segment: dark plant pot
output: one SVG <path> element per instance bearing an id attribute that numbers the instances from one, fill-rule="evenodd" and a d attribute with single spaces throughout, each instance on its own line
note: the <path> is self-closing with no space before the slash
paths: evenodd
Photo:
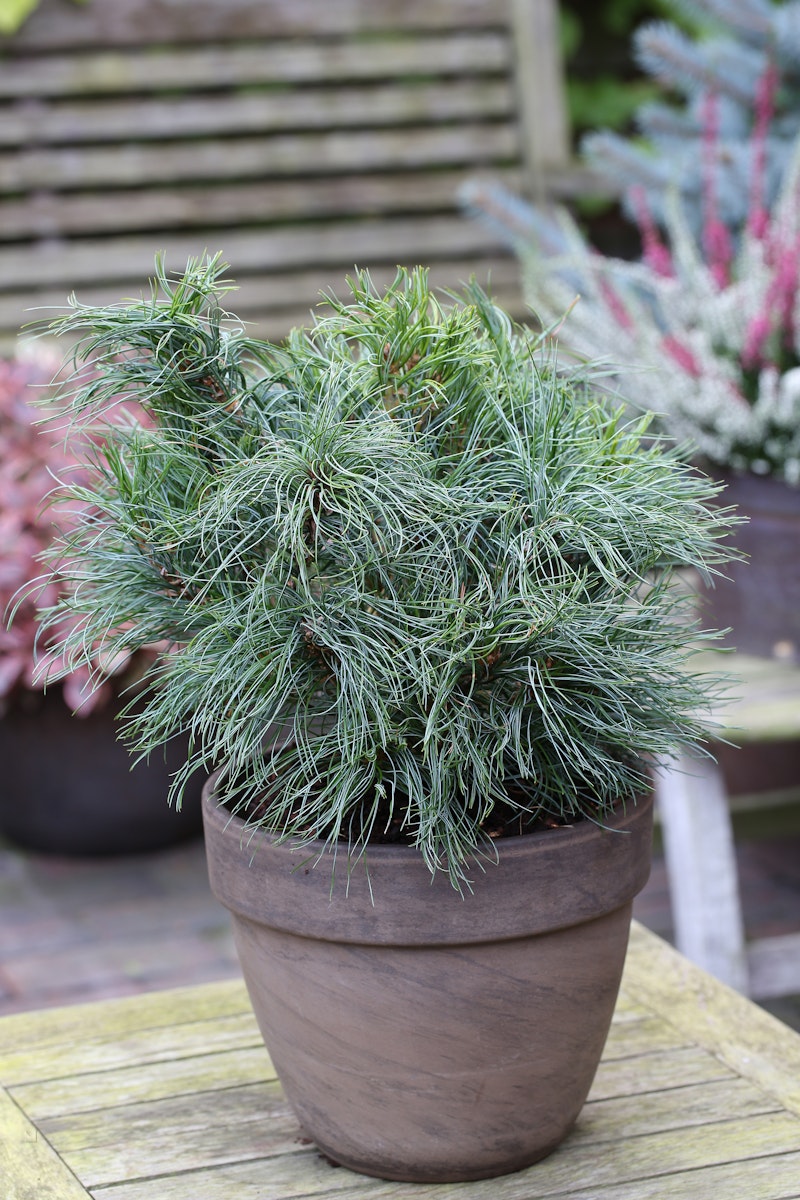
<path id="1" fill-rule="evenodd" d="M 747 524 L 738 527 L 729 540 L 747 555 L 747 561 L 728 564 L 724 570 L 727 577 L 703 592 L 702 618 L 706 623 L 718 628 L 732 628 L 723 641 L 741 652 L 762 656 L 800 660 L 800 490 L 772 478 L 749 475 L 729 475 L 723 477 L 726 484 L 719 503 L 737 505 L 739 515 L 749 518 Z"/>
<path id="2" fill-rule="evenodd" d="M 217 898 L 231 911 L 242 968 L 262 1034 L 289 1101 L 309 1136 L 335 1161 L 365 1174 L 412 1182 L 446 1182 L 491 1177 L 524 1168 L 551 1152 L 572 1127 L 589 1092 L 611 1021 L 627 946 L 632 900 L 648 878 L 653 804 L 645 799 L 601 829 L 590 823 L 498 842 L 499 864 L 474 869 L 474 891 L 460 898 L 444 876 L 432 880 L 418 853 L 404 846 L 379 846 L 369 849 L 369 883 L 361 863 L 349 875 L 342 856 L 332 883 L 330 856 L 291 849 L 260 833 L 253 838 L 240 821 L 214 802 L 211 780 L 205 791 L 204 813 L 210 881 Z"/>
<path id="3" fill-rule="evenodd" d="M 132 757 L 116 738 L 117 728 L 113 709 L 106 709 L 83 718 L 73 717 L 56 689 L 43 696 L 29 696 L 27 707 L 15 706 L 0 721 L 0 760 L 4 766 L 0 787 L 0 833 L 18 846 L 38 852 L 78 856 L 130 854 L 163 848 L 200 834 L 202 828 L 201 795 L 202 779 L 198 779 L 178 813 L 166 803 L 170 776 L 186 759 L 186 745 L 179 739 L 132 770 Z"/>

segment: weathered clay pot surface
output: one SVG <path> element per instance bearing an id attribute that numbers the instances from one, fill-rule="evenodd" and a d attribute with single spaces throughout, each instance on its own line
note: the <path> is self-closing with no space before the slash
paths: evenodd
<path id="1" fill-rule="evenodd" d="M 627 944 L 632 898 L 643 886 L 649 873 L 652 803 L 645 799 L 601 830 L 590 823 L 499 843 L 500 864 L 474 868 L 474 892 L 461 898 L 443 876 L 432 881 L 418 854 L 402 846 L 379 846 L 369 850 L 369 884 L 361 862 L 348 876 L 343 855 L 331 884 L 331 860 L 318 862 L 263 835 L 250 837 L 239 820 L 217 806 L 208 787 L 204 807 L 210 878 L 215 895 L 231 910 L 243 971 L 260 1028 L 286 1093 L 302 1125 L 326 1155 L 355 1171 L 413 1182 L 443 1182 L 490 1177 L 523 1168 L 549 1153 L 564 1137 L 579 1115 L 595 1073 L 613 1012 Z"/>
<path id="2" fill-rule="evenodd" d="M 702 615 L 707 624 L 720 629 L 730 627 L 731 632 L 725 636 L 724 643 L 746 653 L 769 657 L 775 655 L 800 661 L 800 489 L 768 477 L 730 475 L 724 478 L 726 487 L 719 500 L 720 505 L 736 505 L 738 515 L 748 518 L 747 523 L 737 527 L 728 540 L 747 556 L 746 561 L 727 564 L 724 570 L 726 578 L 715 581 L 715 586 L 704 592 Z"/>

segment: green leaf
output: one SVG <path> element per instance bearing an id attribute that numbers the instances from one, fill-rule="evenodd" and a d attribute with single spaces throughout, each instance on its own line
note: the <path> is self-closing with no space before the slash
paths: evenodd
<path id="1" fill-rule="evenodd" d="M 16 32 L 32 12 L 38 6 L 39 0 L 0 0 L 0 32 L 7 34 Z"/>
<path id="2" fill-rule="evenodd" d="M 0 34 L 13 34 L 21 27 L 34 10 L 38 7 L 40 0 L 0 0 Z M 77 4 L 84 4 L 89 0 L 72 0 Z"/>

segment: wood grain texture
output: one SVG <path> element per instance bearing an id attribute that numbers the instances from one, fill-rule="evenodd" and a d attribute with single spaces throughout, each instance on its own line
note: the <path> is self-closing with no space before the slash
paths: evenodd
<path id="1" fill-rule="evenodd" d="M 471 163 L 475 169 L 493 164 L 506 165 L 516 152 L 516 133 L 506 126 L 466 124 L 439 128 L 425 126 L 377 131 L 370 129 L 221 140 L 211 138 L 197 141 L 156 144 L 128 142 L 112 147 L 30 148 L 4 155 L 0 160 L 0 188 L 8 192 L 32 189 L 60 190 L 233 179 L 374 172 L 402 168 L 417 172 L 424 166 L 440 169 L 444 166 Z"/>
<path id="2" fill-rule="evenodd" d="M 409 1200 L 410 1185 L 373 1180 L 333 1166 L 307 1144 L 278 1087 L 253 1022 L 243 987 L 236 981 L 7 1018 L 0 1022 L 0 1107 L 2 1200 L 86 1200 L 90 1188 L 93 1200 L 298 1200 L 302 1197 L 346 1196 L 356 1200 Z M 796 1200 L 800 1187 L 800 1037 L 683 959 L 653 935 L 634 924 L 624 979 L 607 1047 L 588 1102 L 571 1136 L 550 1158 L 519 1174 L 467 1185 L 413 1186 L 414 1200 L 684 1200 Z"/>
<path id="3" fill-rule="evenodd" d="M 741 1182 L 753 1160 L 766 1159 L 773 1169 L 783 1156 L 792 1156 L 796 1168 L 798 1123 L 780 1114 L 715 1123 L 687 1130 L 679 1129 L 625 1140 L 600 1142 L 582 1139 L 579 1129 L 548 1158 L 526 1171 L 502 1178 L 464 1185 L 413 1185 L 413 1200 L 540 1200 L 552 1196 L 564 1196 L 571 1200 L 595 1200 L 597 1196 L 660 1197 L 671 1176 L 680 1177 L 684 1190 L 670 1193 L 685 1200 L 753 1200 L 746 1191 L 710 1192 L 696 1189 L 696 1172 L 737 1164 L 729 1176 Z M 126 1189 L 118 1184 L 106 1194 L 124 1200 L 222 1200 L 234 1195 L 240 1200 L 263 1200 L 265 1192 L 273 1200 L 340 1192 L 364 1200 L 410 1200 L 410 1185 L 366 1180 L 341 1168 L 330 1168 L 311 1150 L 255 1160 L 247 1168 L 233 1164 L 208 1171 L 200 1169 L 188 1176 L 166 1176 L 146 1185 Z M 101 1188 L 92 1188 L 95 1197 L 105 1195 Z M 243 1182 L 249 1178 L 251 1191 Z"/>
<path id="4" fill-rule="evenodd" d="M 315 0 L 236 0 L 141 0 L 104 0 L 98 5 L 89 5 L 75 12 L 69 0 L 46 0 L 13 38 L 0 38 L 0 46 L 21 46 L 41 52 L 58 48 L 92 45 L 137 45 L 151 38 L 154 27 L 164 40 L 215 41 L 245 40 L 255 37 L 303 37 L 313 28 L 319 35 L 336 36 L 352 31 L 354 26 L 367 31 L 405 29 L 434 31 L 460 25 L 465 28 L 504 23 L 507 12 L 507 0 L 402 0 L 325 0 L 324 5 Z"/>
<path id="5" fill-rule="evenodd" d="M 514 33 L 514 44 L 521 124 L 524 132 L 524 154 L 536 198 L 541 201 L 546 198 L 546 175 L 550 167 L 564 167 L 571 157 L 569 128 L 566 103 L 566 90 L 560 51 L 558 0 L 538 0 L 537 4 L 526 0 L 510 0 Z"/>
<path id="6" fill-rule="evenodd" d="M 634 1097 L 695 1084 L 736 1079 L 735 1072 L 710 1052 L 695 1046 L 681 1046 L 667 1049 L 648 1051 L 635 1056 L 611 1059 L 605 1054 L 597 1073 L 589 1097 L 590 1101 L 602 1100 L 618 1096 Z"/>
<path id="7" fill-rule="evenodd" d="M 239 980 L 205 986 L 152 993 L 128 999 L 9 1016 L 0 1021 L 0 1081 L 7 1086 L 91 1071 L 180 1056 L 182 1047 L 185 1054 L 207 1053 L 212 1048 L 223 1049 L 259 1043 L 259 1036 L 244 986 Z"/>
<path id="8" fill-rule="evenodd" d="M 344 1170 L 332 1170 L 323 1161 L 300 1156 L 269 1161 L 269 1192 L 265 1192 L 265 1162 L 257 1161 L 208 1172 L 197 1172 L 157 1180 L 159 1191 L 154 1195 L 153 1180 L 94 1190 L 95 1200 L 200 1200 L 266 1200 L 291 1200 L 296 1197 L 345 1196 L 354 1200 L 441 1200 L 659 1200 L 797 1200 L 800 1152 L 673 1173 L 638 1178 L 626 1184 L 592 1185 L 543 1190 L 536 1167 L 512 1177 L 468 1185 L 415 1186 L 413 1192 L 403 1185 L 366 1181 Z"/>
<path id="9" fill-rule="evenodd" d="M 291 1152 L 299 1148 L 302 1134 L 276 1080 L 267 1083 L 102 1109 L 82 1114 L 45 1118 L 37 1123 L 42 1132 L 88 1188 L 128 1179 L 176 1173 L 183 1170 Z"/>
<path id="10" fill-rule="evenodd" d="M 0 1192 L 5 1200 L 87 1200 L 88 1194 L 76 1177 L 65 1165 L 29 1118 L 5 1090 L 0 1089 Z"/>
<path id="11" fill-rule="evenodd" d="M 180 41 L 168 49 L 155 38 L 156 50 L 143 49 L 125 52 L 109 50 L 50 56 L 45 60 L 14 53 L 4 64 L 0 77 L 0 99 L 31 99 L 173 93 L 189 89 L 204 93 L 261 85 L 272 89 L 291 84 L 300 87 L 420 77 L 444 78 L 474 74 L 486 76 L 510 71 L 509 40 L 501 31 L 465 32 L 458 27 L 445 36 L 396 33 L 389 37 L 346 39 L 332 43 L 310 36 L 290 42 L 268 39 L 254 45 L 238 44 L 230 47 L 220 44 L 195 48 Z M 315 6 L 321 13 L 325 6 L 316 0 Z"/>
<path id="12" fill-rule="evenodd" d="M 352 272 L 354 263 L 367 266 L 374 262 L 411 265 L 450 258 L 485 255 L 493 246 L 481 229 L 446 218 L 405 217 L 396 219 L 369 219 L 350 229 L 337 224 L 306 228 L 294 226 L 279 230 L 253 228 L 229 230 L 217 234 L 215 244 L 231 267 L 231 276 L 236 279 L 256 273 L 329 266 Z M 60 283 L 64 293 L 73 288 L 79 293 L 83 284 L 137 280 L 142 288 L 153 274 L 154 244 L 150 234 L 109 239 L 87 239 L 61 246 L 43 246 L 31 254 L 17 248 L 0 250 L 0 277 L 8 289 Z M 175 235 L 169 239 L 167 265 L 172 271 L 181 270 L 190 256 L 202 255 L 206 246 L 201 231 L 190 235 Z"/>
<path id="13" fill-rule="evenodd" d="M 290 178 L 245 182 L 192 183 L 182 186 L 120 189 L 114 192 L 113 205 L 102 191 L 61 193 L 41 190 L 26 199 L 0 199 L 0 239 L 9 241 L 30 238 L 50 238 L 60 234 L 104 235 L 110 233 L 151 231 L 162 236 L 172 230 L 199 228 L 209 231 L 232 226 L 297 220 L 299 213 L 304 219 L 365 218 L 384 213 L 391 215 L 451 212 L 455 220 L 464 220 L 455 210 L 459 190 L 473 172 L 471 167 L 457 166 L 423 174 L 387 174 L 299 179 Z M 498 167 L 492 174 L 511 189 L 520 185 L 520 172 L 513 167 Z"/>
<path id="14" fill-rule="evenodd" d="M 134 1066 L 63 1075 L 40 1082 L 14 1086 L 14 1096 L 16 1101 L 32 1119 L 37 1121 L 66 1112 L 75 1114 L 117 1106 L 146 1103 L 237 1087 L 275 1082 L 275 1071 L 260 1038 L 240 1049 L 229 1050 L 213 1048 L 218 1039 L 213 1033 L 208 1039 L 209 1053 L 199 1053 L 184 1057 L 186 1046 L 182 1051 L 178 1038 L 172 1052 L 175 1056 Z"/>
<path id="15" fill-rule="evenodd" d="M 277 132 L 361 127 L 365 124 L 381 127 L 417 124 L 422 120 L 442 124 L 459 121 L 513 118 L 514 111 L 509 83 L 505 80 L 478 79 L 419 84 L 413 88 L 399 83 L 355 87 L 347 83 L 332 88 L 299 90 L 267 89 L 256 92 L 180 97 L 151 97 L 93 102 L 12 104 L 0 124 L 0 146 L 8 147 L 29 144 L 70 145 L 128 140 L 156 141 L 224 135 L 269 134 Z"/>
<path id="16" fill-rule="evenodd" d="M 752 1081 L 778 1100 L 791 1113 L 800 1116 L 800 1037 L 785 1025 L 691 963 L 635 922 L 631 936 L 632 953 L 628 956 L 623 984 L 641 1001 L 651 1006 L 668 1026 L 691 1041 L 708 1049 L 740 1075 Z"/>
<path id="17" fill-rule="evenodd" d="M 457 260 L 468 269 L 442 279 L 451 288 L 490 259 L 509 259 L 495 238 L 459 211 L 458 192 L 465 180 L 483 171 L 514 188 L 523 187 L 531 169 L 531 113 L 539 136 L 546 126 L 548 188 L 554 195 L 574 195 L 576 174 L 565 152 L 552 150 L 564 142 L 562 82 L 552 70 L 528 69 L 555 60 L 553 0 L 535 0 L 512 11 L 511 0 L 263 0 L 111 0 L 79 6 L 68 0 L 45 0 L 15 36 L 0 40 L 0 241 L 0 343 L 7 349 L 35 305 L 61 304 L 67 291 L 90 284 L 115 299 L 145 285 L 158 249 L 180 268 L 189 255 L 221 249 L 247 286 L 243 313 L 261 336 L 280 338 L 294 325 L 305 324 L 317 290 L 301 291 L 292 279 L 322 265 L 322 286 L 331 287 L 354 265 L 375 267 Z M 517 280 L 495 296 L 516 317 L 528 318 Z M 583 170 L 579 186 L 597 190 L 597 181 Z M 253 259 L 251 232 L 264 246 Z M 130 239 L 143 238 L 140 258 Z M 280 298 L 276 277 L 289 284 Z M 419 220 L 400 231 L 397 222 Z"/>

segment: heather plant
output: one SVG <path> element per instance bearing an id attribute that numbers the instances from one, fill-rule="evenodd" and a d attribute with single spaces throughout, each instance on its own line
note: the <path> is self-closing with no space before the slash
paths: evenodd
<path id="1" fill-rule="evenodd" d="M 44 421 L 53 392 L 50 386 L 60 364 L 54 355 L 30 347 L 26 354 L 0 359 L 0 614 L 10 611 L 23 591 L 12 626 L 0 621 L 0 709 L 17 702 L 24 694 L 43 690 L 48 672 L 61 675 L 63 702 L 84 717 L 107 701 L 112 691 L 112 676 L 126 677 L 135 666 L 121 649 L 112 660 L 99 655 L 90 655 L 91 665 L 64 668 L 60 653 L 48 639 L 39 635 L 38 616 L 40 608 L 55 605 L 67 585 L 65 564 L 54 562 L 46 580 L 42 573 L 41 556 L 51 548 L 59 532 L 85 519 L 88 509 L 80 502 L 50 504 L 50 498 L 59 479 L 79 482 L 87 446 L 80 446 L 76 435 L 67 440 L 57 420 Z M 86 687 L 91 673 L 93 688 Z"/>
<path id="2" fill-rule="evenodd" d="M 650 785 L 646 762 L 703 738 L 699 715 L 713 685 L 685 665 L 700 634 L 686 614 L 692 600 L 671 585 L 675 570 L 689 564 L 708 575 L 725 559 L 726 512 L 707 504 L 717 488 L 657 444 L 643 446 L 645 420 L 628 425 L 603 405 L 586 367 L 560 373 L 552 346 L 513 323 L 474 285 L 462 297 L 436 297 L 424 271 L 402 272 L 384 294 L 362 273 L 350 282 L 350 301 L 330 300 L 326 314 L 279 346 L 255 340 L 220 307 L 226 288 L 214 259 L 193 264 L 176 280 L 160 271 L 151 296 L 116 307 L 74 307 L 57 328 L 78 341 L 76 372 L 63 397 L 78 426 L 114 399 L 136 400 L 150 423 L 114 425 L 86 483 L 68 488 L 88 516 L 67 531 L 53 553 L 70 565 L 69 588 L 43 621 L 47 638 L 59 638 L 65 667 L 95 670 L 96 657 L 165 640 L 173 650 L 149 670 L 149 700 L 126 721 L 131 744 L 143 755 L 180 730 L 190 734 L 190 759 L 173 784 L 177 795 L 191 770 L 221 768 L 216 794 L 253 827 L 357 854 L 375 840 L 405 840 L 461 887 L 473 854 L 489 854 L 495 837 L 584 818 L 597 821 Z"/>
<path id="3" fill-rule="evenodd" d="M 528 302 L 541 320 L 558 326 L 566 310 L 574 308 L 562 334 L 572 351 L 594 358 L 613 352 L 619 391 L 638 408 L 656 408 L 659 427 L 677 443 L 685 444 L 705 466 L 771 476 L 800 486 L 800 310 L 797 303 L 800 262 L 800 150 L 798 146 L 771 214 L 756 195 L 738 250 L 734 252 L 715 211 L 710 184 L 706 224 L 698 242 L 692 234 L 677 196 L 668 211 L 666 239 L 662 239 L 653 222 L 642 218 L 644 256 L 636 264 L 605 257 L 590 249 L 566 211 L 558 217 L 564 249 L 545 255 L 537 239 L 524 236 L 524 213 L 495 196 L 495 212 L 508 229 L 515 223 Z"/>
<path id="4" fill-rule="evenodd" d="M 576 308 L 563 336 L 573 351 L 595 358 L 614 351 L 620 391 L 638 408 L 657 408 L 659 428 L 707 467 L 773 477 L 800 486 L 800 337 L 796 299 L 800 261 L 800 140 L 786 149 L 787 106 L 772 42 L 779 36 L 785 51 L 800 28 L 800 4 L 787 4 L 779 13 L 761 0 L 740 4 L 710 2 L 705 6 L 760 32 L 758 69 L 762 72 L 754 92 L 754 119 L 741 155 L 733 155 L 721 117 L 726 100 L 722 81 L 733 71 L 731 56 L 721 55 L 716 71 L 701 72 L 704 56 L 698 54 L 697 69 L 702 80 L 700 142 L 693 157 L 701 173 L 696 212 L 678 171 L 670 194 L 655 207 L 645 186 L 633 187 L 628 194 L 641 232 L 642 260 L 631 264 L 595 253 L 566 211 L 545 215 L 504 190 L 488 186 L 474 190 L 471 201 L 478 212 L 515 245 L 521 259 L 527 300 L 539 319 L 557 325 L 567 309 Z M 748 164 L 738 181 L 736 220 L 732 219 L 730 163 Z M 775 149 L 779 149 L 781 187 L 775 196 Z"/>

